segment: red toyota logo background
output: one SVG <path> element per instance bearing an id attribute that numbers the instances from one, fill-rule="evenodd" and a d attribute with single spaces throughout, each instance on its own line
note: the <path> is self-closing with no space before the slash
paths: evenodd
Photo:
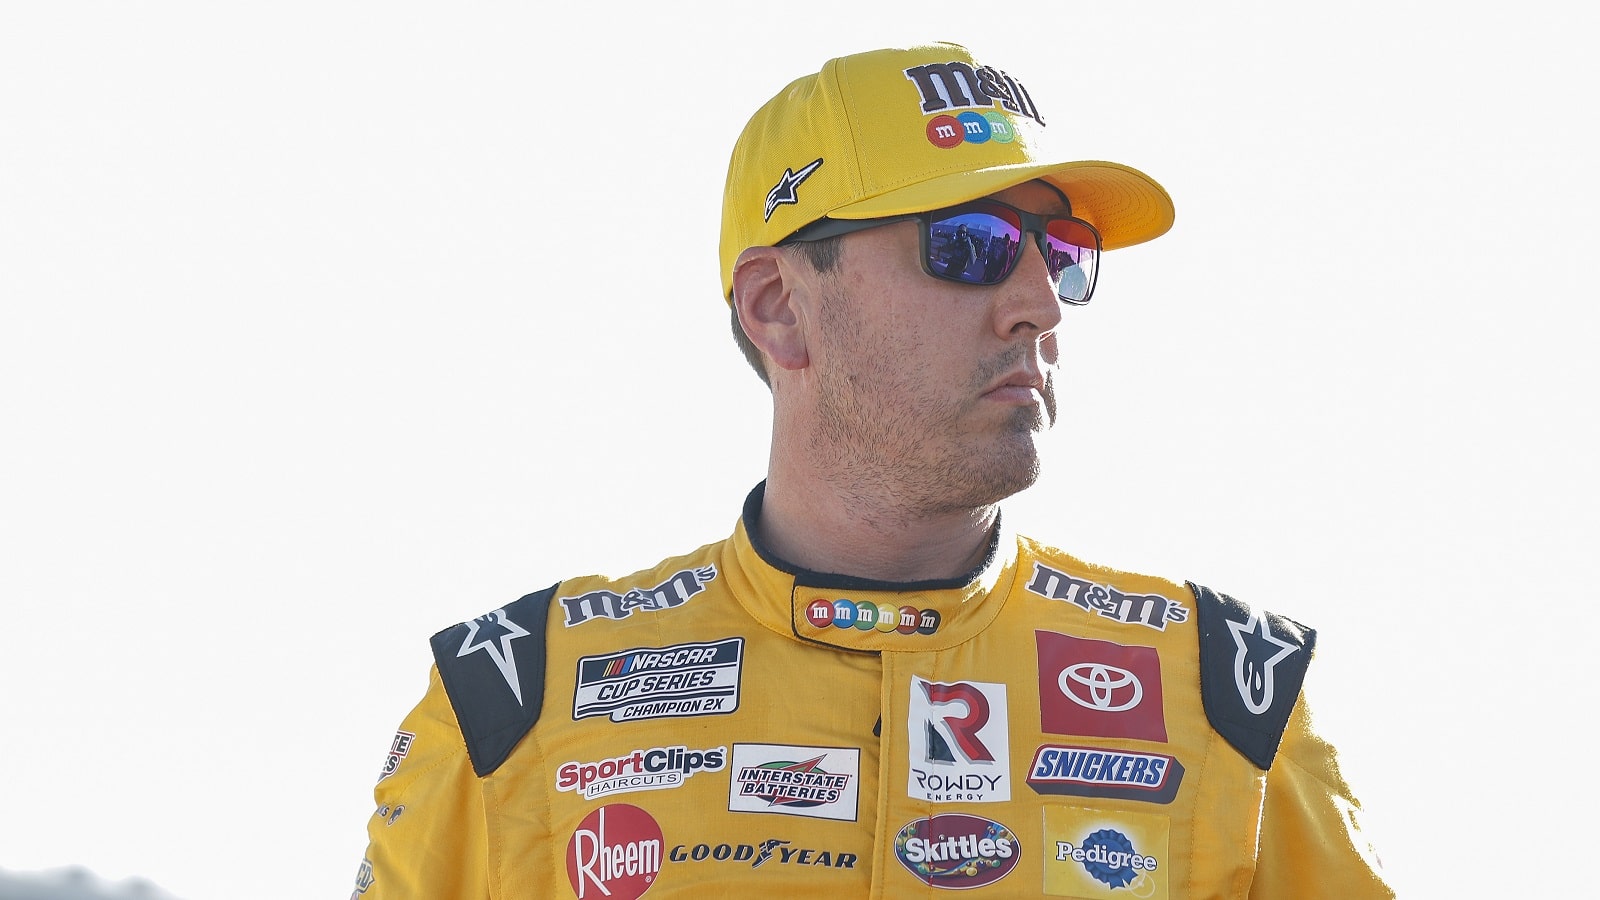
<path id="1" fill-rule="evenodd" d="M 1036 631 L 1042 730 L 1055 734 L 1166 741 L 1159 657 L 1155 648 L 1123 645 L 1112 642 L 1080 638 L 1052 632 Z"/>

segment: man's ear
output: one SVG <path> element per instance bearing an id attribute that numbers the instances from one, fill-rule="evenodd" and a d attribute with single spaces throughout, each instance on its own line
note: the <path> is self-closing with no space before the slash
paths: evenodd
<path id="1" fill-rule="evenodd" d="M 805 336 L 805 302 L 815 284 L 804 266 L 798 265 L 782 249 L 766 246 L 746 248 L 736 260 L 733 276 L 733 301 L 746 336 L 779 368 L 793 370 L 804 368 L 810 363 Z"/>

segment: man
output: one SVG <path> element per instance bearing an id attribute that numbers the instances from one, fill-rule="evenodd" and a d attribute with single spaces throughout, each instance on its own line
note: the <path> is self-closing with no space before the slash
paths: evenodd
<path id="1" fill-rule="evenodd" d="M 1003 529 L 998 503 L 1035 482 L 1041 434 L 1054 422 L 1058 330 L 1067 306 L 1090 301 L 1101 251 L 1153 239 L 1170 229 L 1174 210 L 1163 188 L 1136 169 L 1052 154 L 1042 108 L 1017 78 L 951 43 L 842 56 L 792 84 L 754 115 L 733 151 L 724 202 L 721 274 L 737 340 L 774 396 L 769 476 L 751 492 L 731 537 L 628 576 L 567 579 L 434 636 L 435 670 L 425 699 L 403 722 L 380 781 L 357 891 L 373 898 L 932 896 L 937 890 L 983 888 L 985 896 L 1347 898 L 1392 897 L 1354 817 L 1359 809 L 1300 697 L 1315 641 L 1312 629 L 1201 587 L 1097 567 Z M 946 272 L 933 237 L 960 229 L 1019 242 L 1010 263 L 995 273 Z"/>
<path id="2" fill-rule="evenodd" d="M 945 254 L 945 275 L 961 278 L 965 276 L 966 270 L 978 256 L 977 247 L 965 224 L 959 224 L 951 238 Z"/>

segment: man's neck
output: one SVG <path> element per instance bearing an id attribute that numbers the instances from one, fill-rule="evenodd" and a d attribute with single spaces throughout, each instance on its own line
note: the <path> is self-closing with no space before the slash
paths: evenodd
<path id="1" fill-rule="evenodd" d="M 999 513 L 995 505 L 932 514 L 908 509 L 891 496 L 864 496 L 852 491 L 848 496 L 827 483 L 769 477 L 757 526 L 763 544 L 781 559 L 808 570 L 895 582 L 953 579 L 969 573 L 982 562 L 988 550 Z"/>

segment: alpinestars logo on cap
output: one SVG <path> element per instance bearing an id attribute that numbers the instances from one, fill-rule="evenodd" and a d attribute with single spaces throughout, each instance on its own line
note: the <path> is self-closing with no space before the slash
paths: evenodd
<path id="1" fill-rule="evenodd" d="M 764 213 L 764 221 L 768 221 L 778 205 L 797 203 L 796 188 L 822 165 L 823 159 L 819 158 L 805 166 L 798 172 L 786 168 L 778 183 L 767 194 Z"/>

